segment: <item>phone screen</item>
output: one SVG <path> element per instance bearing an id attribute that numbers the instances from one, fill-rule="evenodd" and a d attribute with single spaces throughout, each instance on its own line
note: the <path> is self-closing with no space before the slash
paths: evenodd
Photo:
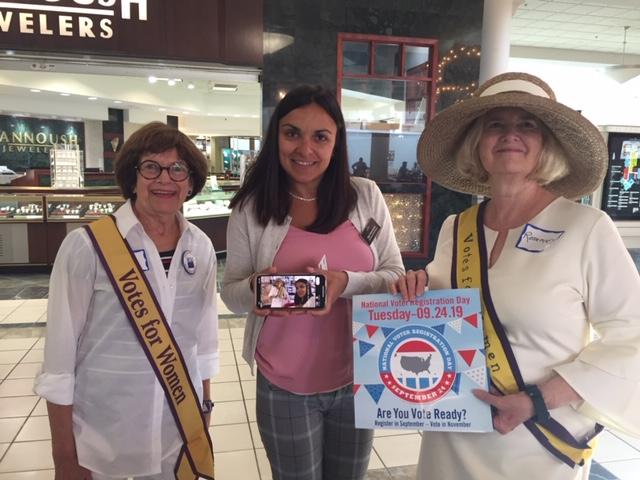
<path id="1" fill-rule="evenodd" d="M 325 276 L 317 274 L 284 274 L 258 275 L 256 279 L 256 306 L 260 309 L 320 309 L 325 307 Z"/>

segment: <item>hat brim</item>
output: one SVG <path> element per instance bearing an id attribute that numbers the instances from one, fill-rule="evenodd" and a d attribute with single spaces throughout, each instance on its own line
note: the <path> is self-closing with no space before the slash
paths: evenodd
<path id="1" fill-rule="evenodd" d="M 482 97 L 474 97 L 445 109 L 429 121 L 419 140 L 418 147 L 418 160 L 425 174 L 433 180 L 450 189 L 461 192 L 482 195 L 490 195 L 489 187 L 467 177 L 460 173 L 455 164 L 455 154 L 461 143 L 464 135 L 473 121 L 492 109 L 504 107 L 521 108 L 537 117 L 546 125 L 556 138 L 566 153 L 570 171 L 566 176 L 545 186 L 549 190 L 570 199 L 578 198 L 593 192 L 600 186 L 606 173 L 608 160 L 607 148 L 602 135 L 592 123 L 575 110 L 553 100 L 527 93 L 513 91 Z"/>

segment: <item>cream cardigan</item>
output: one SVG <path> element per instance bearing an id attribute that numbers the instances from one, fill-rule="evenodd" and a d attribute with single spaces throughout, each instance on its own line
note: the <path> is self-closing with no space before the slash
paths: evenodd
<path id="1" fill-rule="evenodd" d="M 250 289 L 249 278 L 254 274 L 272 266 L 274 258 L 289 228 L 291 217 L 287 217 L 281 226 L 271 220 L 266 227 L 259 224 L 255 217 L 252 199 L 241 208 L 237 208 L 232 211 L 227 228 L 227 258 L 221 292 L 221 299 L 231 311 L 239 314 L 249 312 L 246 323 L 243 348 L 243 357 L 253 370 L 255 351 L 259 334 L 265 318 L 257 316 L 252 310 L 255 303 L 255 293 Z M 358 194 L 356 206 L 350 214 L 349 219 L 358 231 L 362 231 L 370 219 L 374 219 L 382 228 L 371 245 L 374 258 L 374 269 L 370 272 L 346 272 L 348 276 L 348 283 L 341 298 L 349 298 L 358 294 L 386 292 L 388 282 L 395 280 L 405 272 L 389 213 L 380 190 L 374 182 L 353 176 L 352 183 Z"/>

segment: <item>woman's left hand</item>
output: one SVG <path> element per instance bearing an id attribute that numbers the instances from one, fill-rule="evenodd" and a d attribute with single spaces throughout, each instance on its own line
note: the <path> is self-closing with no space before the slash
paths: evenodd
<path id="1" fill-rule="evenodd" d="M 319 309 L 309 310 L 308 313 L 314 315 L 326 315 L 330 311 L 333 304 L 340 296 L 344 291 L 348 282 L 348 276 L 346 272 L 342 271 L 333 271 L 321 270 L 308 266 L 307 271 L 311 273 L 324 275 L 326 280 L 325 285 L 325 305 L 323 309 Z"/>
<path id="2" fill-rule="evenodd" d="M 494 407 L 495 411 L 493 418 L 493 425 L 495 430 L 502 434 L 507 434 L 534 415 L 534 409 L 532 401 L 526 393 L 522 392 L 506 395 L 498 395 L 477 389 L 472 391 L 476 398 Z"/>

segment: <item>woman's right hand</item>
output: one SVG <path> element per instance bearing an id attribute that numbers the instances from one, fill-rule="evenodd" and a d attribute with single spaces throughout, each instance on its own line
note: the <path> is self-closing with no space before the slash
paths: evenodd
<path id="1" fill-rule="evenodd" d="M 394 282 L 390 282 L 388 285 L 389 293 L 396 294 L 400 293 L 405 301 L 409 300 L 412 301 L 416 299 L 416 297 L 422 295 L 428 283 L 428 276 L 425 270 L 421 269 L 416 271 L 408 270 L 405 275 L 400 277 Z"/>
<path id="2" fill-rule="evenodd" d="M 55 480 L 92 480 L 92 475 L 89 470 L 79 465 L 78 461 L 75 455 L 62 458 L 54 458 L 55 474 Z"/>

